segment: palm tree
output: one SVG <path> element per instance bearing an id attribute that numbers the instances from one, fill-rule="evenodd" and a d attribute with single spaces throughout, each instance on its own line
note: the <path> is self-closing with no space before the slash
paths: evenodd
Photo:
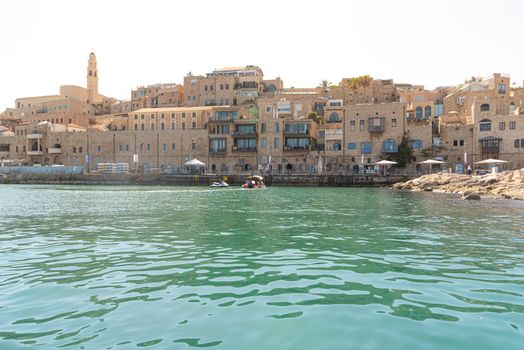
<path id="1" fill-rule="evenodd" d="M 360 77 L 359 78 L 359 83 L 364 89 L 364 95 L 366 94 L 366 90 L 371 84 L 373 80 L 369 75 L 364 75 Z"/>
<path id="2" fill-rule="evenodd" d="M 318 87 L 316 88 L 320 88 L 322 92 L 322 94 L 325 94 L 330 86 L 331 86 L 331 82 L 329 80 L 325 79 L 323 79 L 320 83 Z"/>

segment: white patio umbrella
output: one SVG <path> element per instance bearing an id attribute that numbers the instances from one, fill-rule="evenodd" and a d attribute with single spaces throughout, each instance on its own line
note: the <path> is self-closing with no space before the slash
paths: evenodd
<path id="1" fill-rule="evenodd" d="M 393 161 L 386 160 L 382 160 L 373 164 L 376 164 L 374 165 L 384 166 L 384 174 L 386 174 L 385 168 L 389 165 L 399 164 L 397 162 Z"/>
<path id="2" fill-rule="evenodd" d="M 430 171 L 430 175 L 432 172 L 432 165 L 437 164 L 446 164 L 444 163 L 446 162 L 437 160 L 431 159 L 427 159 L 429 160 L 426 160 L 418 163 L 421 164 L 429 164 Z"/>
<path id="3" fill-rule="evenodd" d="M 185 163 L 186 166 L 192 166 L 201 167 L 205 166 L 205 163 L 202 162 L 195 158 L 190 160 Z"/>

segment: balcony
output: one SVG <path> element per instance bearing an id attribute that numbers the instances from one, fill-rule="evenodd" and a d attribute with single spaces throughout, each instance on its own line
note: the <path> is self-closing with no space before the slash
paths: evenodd
<path id="1" fill-rule="evenodd" d="M 256 152 L 257 150 L 257 148 L 255 147 L 238 147 L 234 146 L 232 150 L 234 151 L 232 152 Z"/>
<path id="2" fill-rule="evenodd" d="M 60 148 L 48 148 L 48 152 L 46 153 L 51 154 L 60 154 L 62 153 L 62 149 Z"/>
<path id="3" fill-rule="evenodd" d="M 43 153 L 43 151 L 27 151 L 27 155 L 30 156 L 35 156 L 42 155 Z"/>
<path id="4" fill-rule="evenodd" d="M 28 139 L 41 139 L 43 138 L 43 134 L 36 131 L 30 133 L 28 133 L 27 136 Z"/>
<path id="5" fill-rule="evenodd" d="M 376 117 L 374 118 L 368 118 L 368 131 L 371 133 L 377 133 L 384 132 L 385 130 L 385 118 L 383 117 Z"/>
<path id="6" fill-rule="evenodd" d="M 226 150 L 225 148 L 221 148 L 219 149 L 211 149 L 209 150 L 209 154 L 214 155 L 221 155 L 226 154 Z"/>
<path id="7" fill-rule="evenodd" d="M 249 131 L 245 131 L 235 130 L 234 132 L 233 130 L 232 136 L 235 138 L 256 138 L 257 136 L 257 134 L 255 130 Z"/>
<path id="8" fill-rule="evenodd" d="M 287 136 L 304 136 L 309 137 L 310 135 L 310 131 L 309 129 L 305 130 L 290 129 L 286 128 L 284 132 L 284 135 Z"/>
<path id="9" fill-rule="evenodd" d="M 286 146 L 284 148 L 284 152 L 302 152 L 311 150 L 309 145 L 306 146 L 294 146 L 296 147 Z"/>

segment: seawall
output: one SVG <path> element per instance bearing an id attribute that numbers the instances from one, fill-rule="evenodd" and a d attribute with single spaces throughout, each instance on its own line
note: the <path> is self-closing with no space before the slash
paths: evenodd
<path id="1" fill-rule="evenodd" d="M 75 185 L 194 185 L 207 186 L 213 182 L 222 180 L 225 175 L 174 175 L 152 174 L 8 174 L 0 176 L 0 180 L 6 184 L 52 184 Z M 380 186 L 385 186 L 408 180 L 412 177 L 400 176 L 342 175 L 279 175 L 265 176 L 265 184 L 276 186 L 349 187 Z M 227 182 L 231 185 L 240 185 L 246 180 L 246 175 L 227 175 Z"/>

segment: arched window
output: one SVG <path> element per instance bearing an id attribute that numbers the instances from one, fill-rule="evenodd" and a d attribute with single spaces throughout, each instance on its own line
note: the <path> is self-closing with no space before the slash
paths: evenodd
<path id="1" fill-rule="evenodd" d="M 488 119 L 484 119 L 479 122 L 479 130 L 482 131 L 491 131 L 491 120 Z"/>
<path id="2" fill-rule="evenodd" d="M 388 139 L 383 142 L 382 152 L 385 153 L 396 153 L 397 151 L 397 145 L 395 140 L 391 139 Z"/>
<path id="3" fill-rule="evenodd" d="M 485 103 L 483 104 L 481 104 L 480 109 L 480 111 L 489 111 L 490 109 L 490 108 L 489 104 Z"/>
<path id="4" fill-rule="evenodd" d="M 339 122 L 342 120 L 337 112 L 333 112 L 329 115 L 328 119 L 328 123 L 332 123 Z"/>
<path id="5" fill-rule="evenodd" d="M 340 151 L 341 149 L 341 144 L 337 142 L 335 144 L 334 142 L 332 149 L 335 151 Z"/>
<path id="6" fill-rule="evenodd" d="M 416 118 L 417 120 L 421 120 L 423 116 L 422 112 L 422 108 L 421 106 L 417 106 L 415 112 L 416 110 Z"/>
<path id="7" fill-rule="evenodd" d="M 424 115 L 426 119 L 429 119 L 431 116 L 431 107 L 429 106 L 425 106 L 424 111 Z"/>

